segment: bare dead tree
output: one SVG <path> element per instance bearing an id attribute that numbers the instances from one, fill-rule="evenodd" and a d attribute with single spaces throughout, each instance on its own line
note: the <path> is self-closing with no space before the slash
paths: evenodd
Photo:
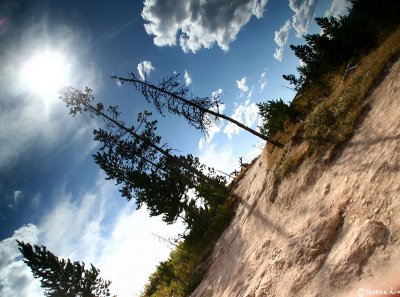
<path id="1" fill-rule="evenodd" d="M 131 73 L 129 77 L 112 76 L 112 79 L 116 79 L 121 83 L 128 83 L 134 86 L 134 88 L 142 94 L 147 101 L 153 104 L 156 109 L 161 115 L 165 115 L 165 110 L 171 113 L 184 118 L 192 126 L 200 130 L 206 135 L 208 129 L 212 123 L 212 119 L 222 119 L 232 123 L 258 137 L 280 148 L 284 148 L 283 144 L 268 137 L 234 119 L 227 116 L 219 112 L 219 107 L 222 103 L 220 100 L 220 94 L 211 97 L 196 97 L 191 94 L 187 86 L 179 80 L 179 74 L 174 74 L 160 81 L 157 85 L 152 84 L 145 80 L 141 80 Z"/>

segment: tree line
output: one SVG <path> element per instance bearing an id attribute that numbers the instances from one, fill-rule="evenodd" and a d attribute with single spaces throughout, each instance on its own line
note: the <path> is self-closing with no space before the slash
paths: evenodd
<path id="1" fill-rule="evenodd" d="M 263 120 L 259 131 L 269 137 L 274 137 L 278 131 L 283 131 L 286 123 L 293 123 L 299 118 L 304 118 L 311 109 L 310 102 L 305 107 L 295 101 L 309 91 L 319 97 L 312 99 L 308 102 L 318 101 L 331 93 L 328 75 L 336 72 L 340 69 L 344 69 L 344 79 L 350 70 L 356 68 L 361 58 L 380 44 L 396 26 L 400 25 L 400 1 L 394 0 L 384 0 L 380 1 L 370 0 L 349 0 L 351 7 L 347 16 L 331 17 L 316 17 L 315 21 L 321 30 L 319 34 L 308 34 L 304 36 L 305 43 L 298 45 L 289 45 L 294 53 L 302 62 L 301 66 L 297 67 L 298 74 L 287 74 L 282 77 L 292 85 L 297 94 L 292 104 L 285 104 L 281 99 L 264 102 L 258 104 L 260 116 Z"/>
<path id="2" fill-rule="evenodd" d="M 314 19 L 321 29 L 321 34 L 308 34 L 304 36 L 306 44 L 296 45 L 290 46 L 294 53 L 304 64 L 297 68 L 299 76 L 293 74 L 283 75 L 283 78 L 293 85 L 297 91 L 301 90 L 315 83 L 324 84 L 324 74 L 328 73 L 344 64 L 356 65 L 361 56 L 377 46 L 381 40 L 392 29 L 400 23 L 400 2 L 395 0 L 349 0 L 352 6 L 347 16 L 331 17 L 319 17 Z"/>

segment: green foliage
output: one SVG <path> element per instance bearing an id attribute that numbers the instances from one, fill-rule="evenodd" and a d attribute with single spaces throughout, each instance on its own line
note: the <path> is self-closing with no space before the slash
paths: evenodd
<path id="1" fill-rule="evenodd" d="M 180 79 L 180 73 L 175 73 L 170 76 L 163 79 L 157 84 L 152 84 L 147 81 L 144 81 L 138 78 L 135 74 L 131 73 L 129 77 L 112 76 L 112 78 L 117 80 L 122 84 L 126 83 L 132 85 L 136 90 L 142 94 L 146 101 L 153 104 L 155 108 L 160 114 L 164 116 L 166 112 L 176 115 L 183 118 L 193 127 L 202 131 L 202 133 L 207 134 L 207 130 L 212 123 L 210 113 L 214 113 L 219 110 L 219 107 L 222 103 L 218 95 L 211 97 L 195 97 L 191 94 L 189 89 L 185 82 Z"/>
<path id="2" fill-rule="evenodd" d="M 129 200 L 135 198 L 138 209 L 146 204 L 151 216 L 161 216 L 164 221 L 169 224 L 174 222 L 180 217 L 185 222 L 188 229 L 192 229 L 196 225 L 201 225 L 203 221 L 207 221 L 209 216 L 208 210 L 215 199 L 208 201 L 206 195 L 210 194 L 204 191 L 204 187 L 211 187 L 211 191 L 224 192 L 226 179 L 217 175 L 214 170 L 200 163 L 198 159 L 191 155 L 183 156 L 176 156 L 171 154 L 172 149 L 161 143 L 161 138 L 155 132 L 157 128 L 157 121 L 150 121 L 151 112 L 146 112 L 138 114 L 136 127 L 130 126 L 119 120 L 121 114 L 116 106 L 110 106 L 106 111 L 101 103 L 93 104 L 94 98 L 90 89 L 86 88 L 85 93 L 70 87 L 61 91 L 61 98 L 67 105 L 73 115 L 83 112 L 88 112 L 91 116 L 99 118 L 103 121 L 105 127 L 94 130 L 94 139 L 103 143 L 97 153 L 93 155 L 95 161 L 107 175 L 107 179 L 113 180 L 120 188 L 121 195 Z"/>
<path id="3" fill-rule="evenodd" d="M 294 74 L 291 74 L 287 75 L 283 75 L 283 78 L 289 82 L 289 84 L 293 85 L 294 86 L 294 90 L 299 91 L 302 86 L 304 83 L 305 78 L 302 74 L 301 76 L 297 78 Z"/>
<path id="4" fill-rule="evenodd" d="M 284 125 L 282 120 L 277 120 L 277 130 L 284 128 L 284 133 L 279 133 L 276 137 L 279 141 L 286 144 L 285 150 L 279 152 L 271 150 L 268 157 L 271 164 L 275 164 L 274 169 L 275 178 L 280 179 L 299 165 L 303 159 L 312 154 L 322 155 L 328 151 L 332 152 L 335 147 L 346 140 L 352 134 L 356 121 L 365 107 L 364 99 L 374 84 L 383 73 L 385 68 L 398 58 L 400 51 L 400 2 L 395 0 L 374 1 L 370 0 L 352 0 L 353 6 L 348 16 L 336 18 L 316 18 L 316 22 L 322 29 L 321 34 L 313 34 L 305 36 L 306 45 L 291 46 L 296 56 L 304 63 L 298 69 L 299 77 L 292 74 L 283 76 L 298 92 L 290 106 L 301 120 L 298 124 L 304 127 L 298 131 L 298 125 Z M 264 134 L 266 121 L 264 115 Z"/>
<path id="5" fill-rule="evenodd" d="M 295 54 L 304 64 L 298 68 L 299 78 L 292 74 L 283 77 L 299 91 L 291 106 L 304 120 L 304 135 L 312 151 L 321 153 L 333 148 L 344 141 L 351 135 L 355 123 L 363 108 L 363 99 L 375 81 L 390 62 L 400 51 L 399 41 L 400 7 L 400 2 L 396 0 L 385 0 L 381 1 L 367 0 L 350 0 L 353 5 L 348 15 L 344 17 L 334 18 L 316 18 L 316 22 L 322 29 L 321 34 L 312 34 L 304 36 L 306 44 L 291 47 Z M 283 168 L 290 163 L 283 159 L 278 167 Z"/>
<path id="6" fill-rule="evenodd" d="M 392 29 L 400 22 L 400 2 L 396 0 L 386 0 L 378 2 L 374 0 L 351 0 L 353 6 L 348 16 L 338 18 L 330 17 L 315 18 L 317 24 L 322 28 L 322 34 L 315 34 L 305 35 L 306 44 L 294 46 L 290 46 L 294 53 L 304 64 L 297 68 L 300 75 L 298 79 L 292 74 L 283 76 L 284 79 L 294 86 L 296 90 L 300 90 L 311 85 L 316 83 L 323 84 L 325 74 L 345 64 L 352 63 L 356 64 L 359 60 L 361 56 L 377 46 L 383 33 Z"/>
<path id="7" fill-rule="evenodd" d="M 94 98 L 91 90 L 87 87 L 84 93 L 71 87 L 61 91 L 61 99 L 69 106 L 72 116 L 87 111 L 93 118 L 100 118 L 104 127 L 94 130 L 94 139 L 102 144 L 97 153 L 93 155 L 95 161 L 107 175 L 107 179 L 114 180 L 119 187 L 122 196 L 128 200 L 135 199 L 138 209 L 144 205 L 148 208 L 151 216 L 161 216 L 166 223 L 174 223 L 179 217 L 183 220 L 187 228 L 183 236 L 185 240 L 178 245 L 168 261 L 160 263 L 155 273 L 150 277 L 150 281 L 145 290 L 145 296 L 183 296 L 194 290 L 206 270 L 195 269 L 211 249 L 213 243 L 227 225 L 233 212 L 233 202 L 226 200 L 229 194 L 224 177 L 218 175 L 215 170 L 200 163 L 199 159 L 191 155 L 183 156 L 171 155 L 172 149 L 161 143 L 161 138 L 156 134 L 157 122 L 150 120 L 151 113 L 146 112 L 139 114 L 135 126 L 129 126 L 120 120 L 120 113 L 117 106 L 111 106 L 106 109 L 102 103 L 93 104 Z"/>
<path id="8" fill-rule="evenodd" d="M 373 84 L 379 77 L 392 59 L 397 57 L 400 52 L 400 27 L 397 28 L 376 50 L 362 58 L 357 68 L 351 76 L 344 82 L 342 82 L 342 87 L 334 90 L 331 95 L 321 102 L 310 112 L 305 121 L 305 134 L 306 138 L 312 146 L 314 150 L 322 152 L 332 148 L 346 140 L 352 133 L 354 125 L 364 107 L 364 99 Z"/>
<path id="9" fill-rule="evenodd" d="M 284 131 L 285 123 L 289 121 L 293 121 L 295 118 L 295 114 L 292 108 L 287 104 L 282 101 L 281 99 L 275 101 L 271 100 L 262 103 L 258 103 L 259 113 L 262 119 L 263 123 L 259 128 L 261 133 L 270 137 L 274 137 L 278 131 Z"/>
<path id="10" fill-rule="evenodd" d="M 214 192 L 216 201 L 224 200 L 224 203 L 220 203 L 216 208 L 209 208 L 209 219 L 195 226 L 176 247 L 171 253 L 168 260 L 159 264 L 156 270 L 150 277 L 141 295 L 146 297 L 155 296 L 159 297 L 164 296 L 187 296 L 191 294 L 202 280 L 211 262 L 207 261 L 215 242 L 223 231 L 228 225 L 234 213 L 235 205 L 234 201 L 229 199 L 222 199 L 223 192 Z"/>
<path id="11" fill-rule="evenodd" d="M 110 281 L 106 281 L 99 277 L 100 270 L 92 265 L 89 269 L 85 269 L 85 263 L 73 262 L 69 260 L 60 259 L 49 251 L 43 246 L 40 247 L 35 245 L 32 248 L 32 245 L 17 241 L 21 252 L 24 258 L 24 262 L 30 267 L 35 278 L 39 278 L 41 282 L 41 286 L 45 291 L 45 296 L 52 297 L 102 297 L 111 296 L 109 290 Z"/>

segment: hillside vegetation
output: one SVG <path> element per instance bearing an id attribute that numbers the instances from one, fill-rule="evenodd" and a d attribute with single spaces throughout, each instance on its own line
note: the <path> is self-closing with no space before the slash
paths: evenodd
<path id="1" fill-rule="evenodd" d="M 338 18 L 318 18 L 317 23 L 321 26 L 322 34 L 305 35 L 306 44 L 292 47 L 296 55 L 304 62 L 304 66 L 298 68 L 299 76 L 291 75 L 284 76 L 298 92 L 291 104 L 286 104 L 280 100 L 271 100 L 259 105 L 261 115 L 265 121 L 260 130 L 269 137 L 285 144 L 284 150 L 268 144 L 265 152 L 269 170 L 273 170 L 274 181 L 269 181 L 277 186 L 291 172 L 298 168 L 310 155 L 325 160 L 330 159 L 341 144 L 352 135 L 355 123 L 365 108 L 364 99 L 385 70 L 400 54 L 400 3 L 396 1 L 355 1 L 348 16 Z M 184 240 L 178 242 L 167 261 L 160 263 L 155 272 L 149 277 L 149 281 L 141 296 L 186 296 L 191 294 L 201 281 L 211 265 L 210 258 L 214 245 L 233 217 L 239 201 L 233 193 L 242 176 L 238 176 L 229 186 L 230 196 L 214 210 L 214 214 L 210 220 L 201 224 L 201 228 L 193 229 L 184 236 Z"/>

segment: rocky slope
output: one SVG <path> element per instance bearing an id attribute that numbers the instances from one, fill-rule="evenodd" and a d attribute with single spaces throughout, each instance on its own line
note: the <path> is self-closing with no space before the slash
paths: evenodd
<path id="1" fill-rule="evenodd" d="M 244 296 L 248 297 L 263 296 L 375 296 L 371 293 L 389 293 L 391 288 L 400 290 L 399 254 L 400 215 L 400 59 L 387 70 L 385 78 L 371 91 L 366 100 L 366 110 L 359 121 L 352 138 L 324 162 L 307 159 L 297 171 L 288 176 L 278 185 L 274 182 L 265 151 L 247 171 L 235 189 L 235 193 L 240 200 L 236 215 L 217 243 L 212 256 L 212 266 L 192 296 Z"/>

